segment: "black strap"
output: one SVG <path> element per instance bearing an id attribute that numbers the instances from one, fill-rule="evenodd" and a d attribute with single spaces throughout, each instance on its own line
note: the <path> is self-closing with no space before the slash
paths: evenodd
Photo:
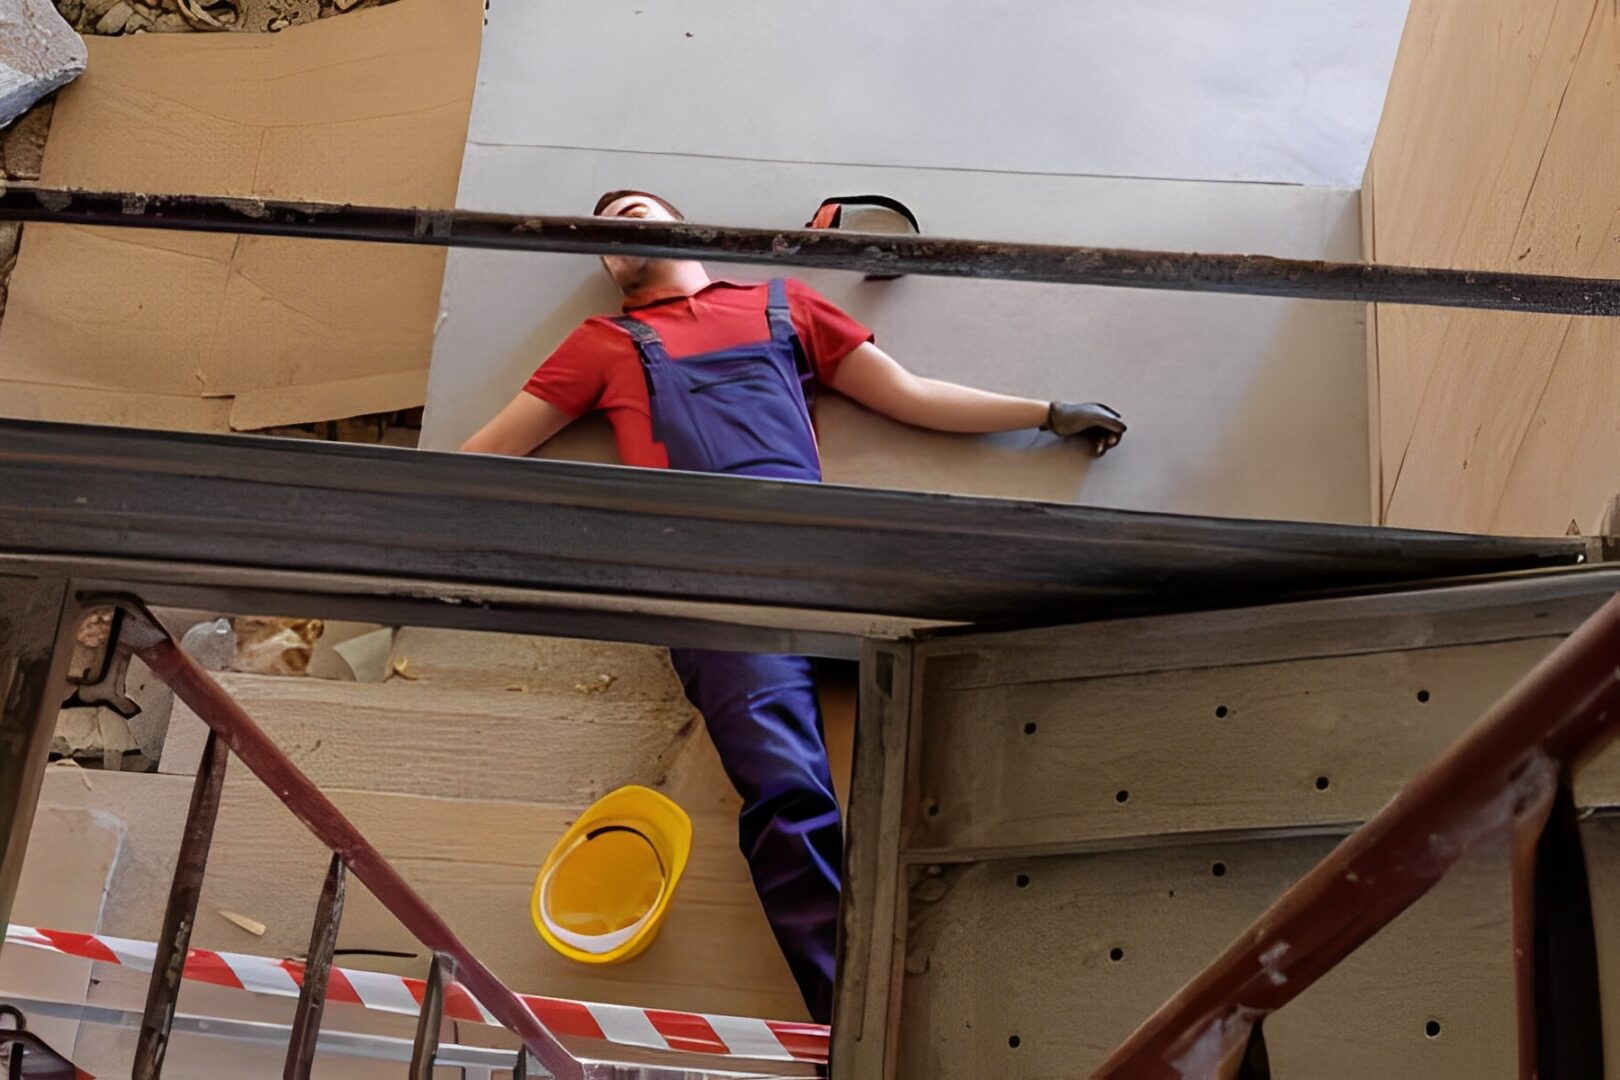
<path id="1" fill-rule="evenodd" d="M 661 339 L 655 330 L 647 324 L 630 316 L 619 316 L 614 318 L 613 322 L 630 335 L 638 345 L 644 347 L 662 345 Z"/>

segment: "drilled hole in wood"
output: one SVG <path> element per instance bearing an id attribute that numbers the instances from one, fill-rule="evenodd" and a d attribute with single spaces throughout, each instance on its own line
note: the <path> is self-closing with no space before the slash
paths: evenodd
<path id="1" fill-rule="evenodd" d="M 1035 733 L 1037 729 L 1037 724 L 1034 722 L 1029 722 L 1024 725 L 1023 731 L 1027 735 L 1031 735 Z"/>
<path id="2" fill-rule="evenodd" d="M 1125 804 L 1129 799 L 1129 790 L 1122 789 L 1117 791 L 1115 797 L 1117 803 Z"/>
<path id="3" fill-rule="evenodd" d="M 1015 1049 L 1019 1047 L 1021 1043 L 1021 1039 L 1017 1034 L 1009 1036 L 1008 1042 L 1009 1047 Z"/>
<path id="4" fill-rule="evenodd" d="M 1228 716 L 1229 712 L 1228 706 L 1220 705 L 1215 710 L 1215 717 L 1223 719 Z"/>
<path id="5" fill-rule="evenodd" d="M 1439 1021 L 1431 1020 L 1425 1024 L 1425 1034 L 1430 1038 L 1437 1038 L 1442 1030 Z"/>
<path id="6" fill-rule="evenodd" d="M 1330 781 L 1328 777 L 1324 776 L 1318 776 L 1315 780 L 1314 785 L 1317 791 L 1324 791 L 1328 789 L 1330 785 Z"/>
<path id="7" fill-rule="evenodd" d="M 1026 874 L 1019 874 L 1015 879 L 1016 887 L 1021 889 L 1029 886 L 1031 878 Z"/>
<path id="8" fill-rule="evenodd" d="M 1218 861 L 1212 864 L 1212 874 L 1216 877 L 1221 877 L 1225 875 L 1227 870 L 1226 865 L 1222 862 Z"/>
<path id="9" fill-rule="evenodd" d="M 938 815 L 940 811 L 940 807 L 937 801 L 929 800 L 925 805 L 925 812 L 927 816 L 934 817 Z"/>
<path id="10" fill-rule="evenodd" d="M 1123 949 L 1118 947 L 1110 948 L 1109 956 L 1111 961 L 1118 962 L 1122 960 L 1124 955 Z"/>
<path id="11" fill-rule="evenodd" d="M 1427 703 L 1430 699 L 1430 692 L 1425 689 L 1418 691 L 1416 696 L 1418 701 L 1421 703 Z"/>

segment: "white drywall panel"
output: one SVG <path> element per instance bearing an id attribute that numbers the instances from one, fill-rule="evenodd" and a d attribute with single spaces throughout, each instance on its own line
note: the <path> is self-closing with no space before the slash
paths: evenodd
<path id="1" fill-rule="evenodd" d="M 764 160 L 1355 186 L 1365 169 L 1409 0 L 1105 0 L 965 2 L 824 0 L 820 3 L 763 5 L 747 0 L 491 0 L 470 138 L 476 143 L 707 155 Z"/>
<path id="2" fill-rule="evenodd" d="M 874 329 L 882 346 L 917 372 L 1035 397 L 1109 401 L 1124 412 L 1132 429 L 1121 449 L 1100 461 L 1034 432 L 981 438 L 936 435 L 894 425 L 829 394 L 817 408 L 829 480 L 881 486 L 1035 498 L 1137 509 L 1349 522 L 1366 521 L 1369 506 L 1363 306 L 913 277 L 882 283 L 828 271 L 800 275 Z M 1358 198 L 1354 191 L 1271 185 L 1178 182 L 771 163 L 534 148 L 472 146 L 464 163 L 460 205 L 490 210 L 555 209 L 587 213 L 597 193 L 612 187 L 646 187 L 664 193 L 696 220 L 796 227 L 829 194 L 878 191 L 912 205 L 927 232 L 1056 242 L 1355 259 L 1359 252 Z M 593 258 L 459 250 L 450 253 L 422 445 L 451 450 L 516 393 L 529 373 L 585 316 L 615 310 L 618 296 Z M 554 442 L 546 455 L 613 460 L 603 424 L 585 423 Z M 711 273 L 758 278 L 754 269 L 716 265 Z"/>

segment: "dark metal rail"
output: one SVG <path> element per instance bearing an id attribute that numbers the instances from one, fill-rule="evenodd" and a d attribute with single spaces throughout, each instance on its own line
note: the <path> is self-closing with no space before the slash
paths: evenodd
<path id="1" fill-rule="evenodd" d="M 610 253 L 845 270 L 878 275 L 910 274 L 1364 302 L 1376 302 L 1608 317 L 1620 315 L 1620 281 L 1478 270 L 1409 267 L 1287 259 L 1255 255 L 1181 253 L 819 230 L 782 230 L 621 219 L 510 214 L 450 209 L 390 208 L 205 195 L 87 191 L 0 185 L 0 220 L 29 221 L 597 255 Z"/>
<path id="2" fill-rule="evenodd" d="M 209 436 L 0 420 L 0 552 L 62 552 L 164 562 L 416 578 L 453 582 L 980 623 L 1074 622 L 1133 613 L 1244 605 L 1429 579 L 1576 565 L 1587 556 L 1582 538 L 1513 539 L 1338 525 L 1197 518 L 1055 504 L 791 483 L 736 477 L 243 436 Z M 644 617 L 631 613 L 592 628 L 602 638 L 645 632 Z"/>
<path id="3" fill-rule="evenodd" d="M 1611 599 L 1454 744 L 1401 790 L 1393 801 L 1281 896 L 1227 951 L 1166 1003 L 1098 1068 L 1095 1077 L 1143 1080 L 1266 1075 L 1262 1020 L 1292 1000 L 1425 894 L 1464 854 L 1486 840 L 1511 832 L 1514 947 L 1521 1078 L 1598 1079 L 1604 1075 L 1596 944 L 1586 869 L 1571 790 L 1574 773 L 1620 731 L 1620 598 Z"/>

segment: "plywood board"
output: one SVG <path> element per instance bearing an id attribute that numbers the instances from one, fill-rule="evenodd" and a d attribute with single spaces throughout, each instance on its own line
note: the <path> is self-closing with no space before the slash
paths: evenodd
<path id="1" fill-rule="evenodd" d="M 421 405 L 444 259 L 442 250 L 275 238 L 35 226 L 26 230 L 0 335 L 0 380 L 53 389 L 0 395 L 5 415 L 60 417 L 84 407 L 91 415 L 70 418 L 194 429 L 257 428 Z M 153 34 L 89 39 L 91 71 L 58 98 L 40 180 L 45 185 L 134 191 L 214 193 L 404 206 L 443 206 L 454 200 L 477 62 L 483 7 L 474 0 L 403 2 L 265 35 Z M 113 394 L 155 395 L 174 404 L 152 413 L 117 406 Z"/>
<path id="2" fill-rule="evenodd" d="M 927 850 L 1058 849 L 1074 844 L 1131 845 L 1131 838 L 1191 832 L 1359 823 L 1379 811 L 1407 781 L 1465 731 L 1562 639 L 1541 639 L 1317 660 L 944 691 L 925 675 L 919 715 L 918 772 L 910 847 Z M 1620 757 L 1608 753 L 1581 774 L 1579 796 L 1590 805 L 1620 802 Z"/>
<path id="3" fill-rule="evenodd" d="M 392 661 L 410 674 L 379 685 L 312 678 L 222 673 L 217 677 L 303 771 L 321 784 L 360 790 L 495 800 L 586 804 L 618 785 L 636 783 L 664 788 L 683 754 L 713 754 L 700 718 L 685 697 L 663 649 L 580 640 L 405 628 L 396 637 Z M 825 736 L 836 792 L 847 800 L 852 760 L 856 706 L 853 666 L 828 664 L 818 679 Z M 183 704 L 177 705 L 159 770 L 174 775 L 194 776 L 200 760 L 207 727 Z M 724 797 L 732 793 L 724 778 L 710 778 Z"/>
<path id="4" fill-rule="evenodd" d="M 484 145 L 541 145 L 756 161 L 839 162 L 955 170 L 1082 174 L 1353 186 L 1361 176 L 1408 0 L 1234 0 L 1214 8 L 1197 0 L 1159 0 L 1148 19 L 1135 7 L 1091 4 L 1055 10 L 1029 0 L 988 7 L 955 8 L 948 20 L 924 0 L 905 0 L 876 11 L 853 0 L 780 11 L 764 22 L 745 0 L 676 3 L 493 4 L 472 137 Z M 580 42 L 611 41 L 612 64 Z M 738 95 L 737 87 L 768 87 L 770 94 Z M 644 80 L 661 87 L 654 100 L 643 92 Z M 837 57 L 837 79 L 827 78 L 829 57 Z"/>
<path id="5" fill-rule="evenodd" d="M 445 689 L 397 678 L 375 685 L 301 677 L 220 674 L 219 681 L 316 783 L 341 788 L 456 798 L 586 804 L 623 783 L 661 784 L 684 745 L 703 734 L 700 718 L 684 698 L 653 702 L 580 691 L 532 692 L 498 686 L 485 690 Z M 207 728 L 182 704 L 177 703 L 161 769 L 171 774 L 194 775 Z"/>
<path id="6" fill-rule="evenodd" d="M 113 1077 L 127 1074 L 134 1059 L 140 1014 L 145 1002 L 148 976 L 125 967 L 96 963 L 88 1003 L 95 1007 L 133 1013 L 135 1022 L 125 1025 L 83 1024 L 72 1055 L 76 1065 L 95 1077 Z M 213 1080 L 225 1076 L 251 1078 L 281 1076 L 285 1058 L 285 1043 L 266 1045 L 210 1036 L 177 1028 L 171 1035 L 161 1071 L 165 1080 Z M 193 981 L 183 984 L 179 1013 L 290 1026 L 297 1002 L 287 998 L 259 995 Z M 415 1018 L 371 1011 L 343 1002 L 328 1002 L 322 1018 L 322 1032 L 354 1032 L 389 1036 L 409 1042 L 415 1033 Z M 405 1064 L 318 1053 L 312 1073 L 313 1080 L 398 1080 Z M 458 1073 L 441 1069 L 434 1074 L 441 1080 L 459 1079 Z"/>
<path id="7" fill-rule="evenodd" d="M 1332 839 L 1296 839 L 945 866 L 921 875 L 913 886 L 903 1006 L 901 1076 L 936 1078 L 999 1076 L 1054 1078 L 1087 1075 L 1116 1044 L 1227 946 L 1277 895 L 1333 847 Z M 1510 909 L 1505 845 L 1489 844 L 1457 865 L 1431 893 L 1264 1025 L 1267 1044 L 1276 1074 L 1336 1080 L 1371 1076 L 1505 1079 L 1516 1075 Z M 1610 850 L 1620 842 L 1612 827 L 1587 832 Z M 1430 1020 L 1440 1024 L 1437 1038 L 1425 1032 Z"/>
<path id="8" fill-rule="evenodd" d="M 11 918 L 16 924 L 92 932 L 99 930 L 111 878 L 123 840 L 124 826 L 116 817 L 91 810 L 41 806 L 35 817 Z M 0 998 L 16 996 L 69 1004 L 83 1004 L 90 989 L 93 964 L 89 961 L 18 946 L 8 946 L 0 951 Z M 76 1020 L 29 1016 L 28 1026 L 59 1053 L 72 1056 L 80 1025 Z M 52 775 L 74 769 L 67 766 L 50 770 Z"/>
<path id="9" fill-rule="evenodd" d="M 826 475 L 833 482 L 1231 516 L 1365 523 L 1369 506 L 1364 317 L 1355 305 L 914 277 L 879 283 L 828 272 L 797 275 L 875 330 L 879 345 L 917 373 L 1039 399 L 1103 400 L 1122 410 L 1132 425 L 1125 446 L 1102 461 L 1032 430 L 988 437 L 945 436 L 889 422 L 831 393 L 819 398 L 816 419 Z M 728 160 L 696 156 L 473 144 L 465 164 L 460 204 L 481 209 L 530 210 L 533 176 L 544 175 L 555 209 L 586 213 L 603 187 L 634 186 L 664 192 L 694 218 L 770 227 L 799 226 L 828 193 L 874 190 L 900 198 L 916 211 L 928 233 L 1046 242 L 1213 251 L 1256 251 L 1307 258 L 1356 259 L 1361 251 L 1355 190 Z M 619 301 L 595 259 L 457 250 L 450 258 L 421 445 L 452 450 L 516 394 L 535 367 L 586 317 L 613 311 Z M 559 436 L 542 455 L 614 461 L 613 444 L 600 424 Z M 759 278 L 753 268 L 714 267 L 719 276 Z"/>
<path id="10" fill-rule="evenodd" d="M 1620 59 L 1620 12 L 1599 0 L 1493 0 L 1471 5 L 1415 0 L 1367 176 L 1375 212 L 1373 244 L 1380 262 L 1609 277 L 1620 275 L 1620 235 L 1609 180 L 1620 167 L 1620 144 L 1611 136 L 1620 93 L 1611 75 Z M 1386 524 L 1554 536 L 1574 526 L 1589 533 L 1620 484 L 1620 434 L 1609 421 L 1620 387 L 1612 359 L 1620 340 L 1616 321 L 1379 306 L 1378 315 L 1379 450 Z"/>

